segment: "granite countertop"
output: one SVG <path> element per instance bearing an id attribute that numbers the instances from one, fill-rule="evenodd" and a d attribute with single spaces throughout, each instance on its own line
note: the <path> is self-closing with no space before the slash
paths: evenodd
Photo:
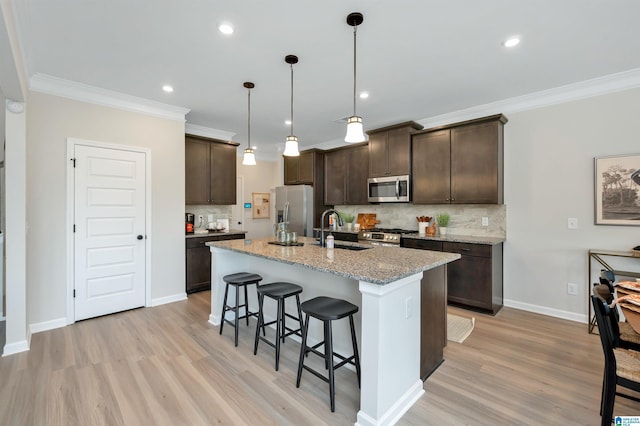
<path id="1" fill-rule="evenodd" d="M 280 246 L 267 243 L 273 238 L 268 238 L 249 240 L 232 240 L 206 243 L 206 245 L 288 264 L 301 266 L 322 272 L 326 272 L 349 278 L 382 285 L 390 283 L 411 275 L 440 266 L 460 258 L 459 254 L 421 250 L 406 249 L 399 247 L 385 247 L 351 243 L 340 241 L 335 244 L 369 247 L 369 249 L 357 251 L 339 248 L 329 249 L 320 247 L 315 239 L 306 237 L 299 237 L 298 241 L 305 244 L 301 246 Z"/>
<path id="2" fill-rule="evenodd" d="M 339 227 L 335 230 L 331 229 L 327 227 L 327 228 L 324 229 L 325 233 L 329 232 L 336 233 L 344 233 L 355 234 L 359 234 L 359 231 L 349 230 L 346 229 L 346 227 Z M 313 228 L 313 231 L 321 231 L 321 228 Z"/>
<path id="3" fill-rule="evenodd" d="M 488 237 L 464 235 L 449 234 L 443 237 L 441 236 L 435 236 L 421 235 L 416 233 L 414 234 L 402 234 L 402 238 L 407 239 L 418 239 L 438 241 L 447 242 L 470 243 L 476 244 L 495 245 L 503 243 L 507 238 L 493 237 Z"/>
<path id="4" fill-rule="evenodd" d="M 185 238 L 193 238 L 213 236 L 220 235 L 239 235 L 237 234 L 245 235 L 248 231 L 244 231 L 231 229 L 227 231 L 209 231 L 206 233 L 192 233 L 186 234 Z M 198 229 L 200 228 L 195 228 Z"/>

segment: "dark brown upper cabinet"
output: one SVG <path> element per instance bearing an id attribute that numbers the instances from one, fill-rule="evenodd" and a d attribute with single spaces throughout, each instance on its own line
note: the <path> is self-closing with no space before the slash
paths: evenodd
<path id="1" fill-rule="evenodd" d="M 313 150 L 301 151 L 299 156 L 295 157 L 284 157 L 284 185 L 294 185 L 303 184 L 314 185 L 314 179 L 317 153 Z"/>
<path id="2" fill-rule="evenodd" d="M 208 204 L 225 205 L 231 205 L 236 204 L 236 161 L 237 143 L 221 141 L 192 135 L 185 135 L 185 205 L 204 205 Z"/>
<path id="3" fill-rule="evenodd" d="M 412 134 L 412 181 L 413 195 L 412 199 L 414 204 L 503 204 L 503 127 L 507 120 L 502 114 L 426 130 Z"/>
<path id="4" fill-rule="evenodd" d="M 369 152 L 368 145 L 366 143 L 333 150 L 325 152 L 325 205 L 360 205 L 368 203 L 367 196 L 368 160 Z"/>
<path id="5" fill-rule="evenodd" d="M 369 136 L 369 177 L 381 177 L 386 176 L 409 175 L 411 172 L 411 133 L 416 130 L 420 130 L 424 127 L 412 121 L 411 121 L 373 130 L 367 132 Z"/>

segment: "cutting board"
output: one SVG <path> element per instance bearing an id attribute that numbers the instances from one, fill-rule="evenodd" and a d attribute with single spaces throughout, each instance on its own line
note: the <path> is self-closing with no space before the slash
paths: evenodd
<path id="1" fill-rule="evenodd" d="M 356 223 L 360 224 L 360 229 L 370 229 L 375 228 L 376 223 L 377 225 L 381 221 L 376 219 L 376 213 L 358 213 Z"/>

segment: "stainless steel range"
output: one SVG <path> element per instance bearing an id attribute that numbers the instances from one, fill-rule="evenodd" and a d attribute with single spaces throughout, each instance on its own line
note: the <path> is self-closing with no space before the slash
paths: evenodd
<path id="1" fill-rule="evenodd" d="M 388 228 L 376 228 L 372 229 L 359 231 L 358 239 L 362 241 L 367 241 L 373 244 L 388 245 L 396 246 L 400 244 L 400 239 L 402 234 L 410 234 L 418 232 L 414 230 L 407 230 L 395 228 L 390 229 Z"/>

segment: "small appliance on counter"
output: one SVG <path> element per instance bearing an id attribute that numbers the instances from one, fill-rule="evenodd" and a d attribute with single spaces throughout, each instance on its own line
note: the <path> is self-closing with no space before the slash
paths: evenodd
<path id="1" fill-rule="evenodd" d="M 185 213 L 186 231 L 186 233 L 193 233 L 194 231 L 195 215 L 192 213 Z"/>

